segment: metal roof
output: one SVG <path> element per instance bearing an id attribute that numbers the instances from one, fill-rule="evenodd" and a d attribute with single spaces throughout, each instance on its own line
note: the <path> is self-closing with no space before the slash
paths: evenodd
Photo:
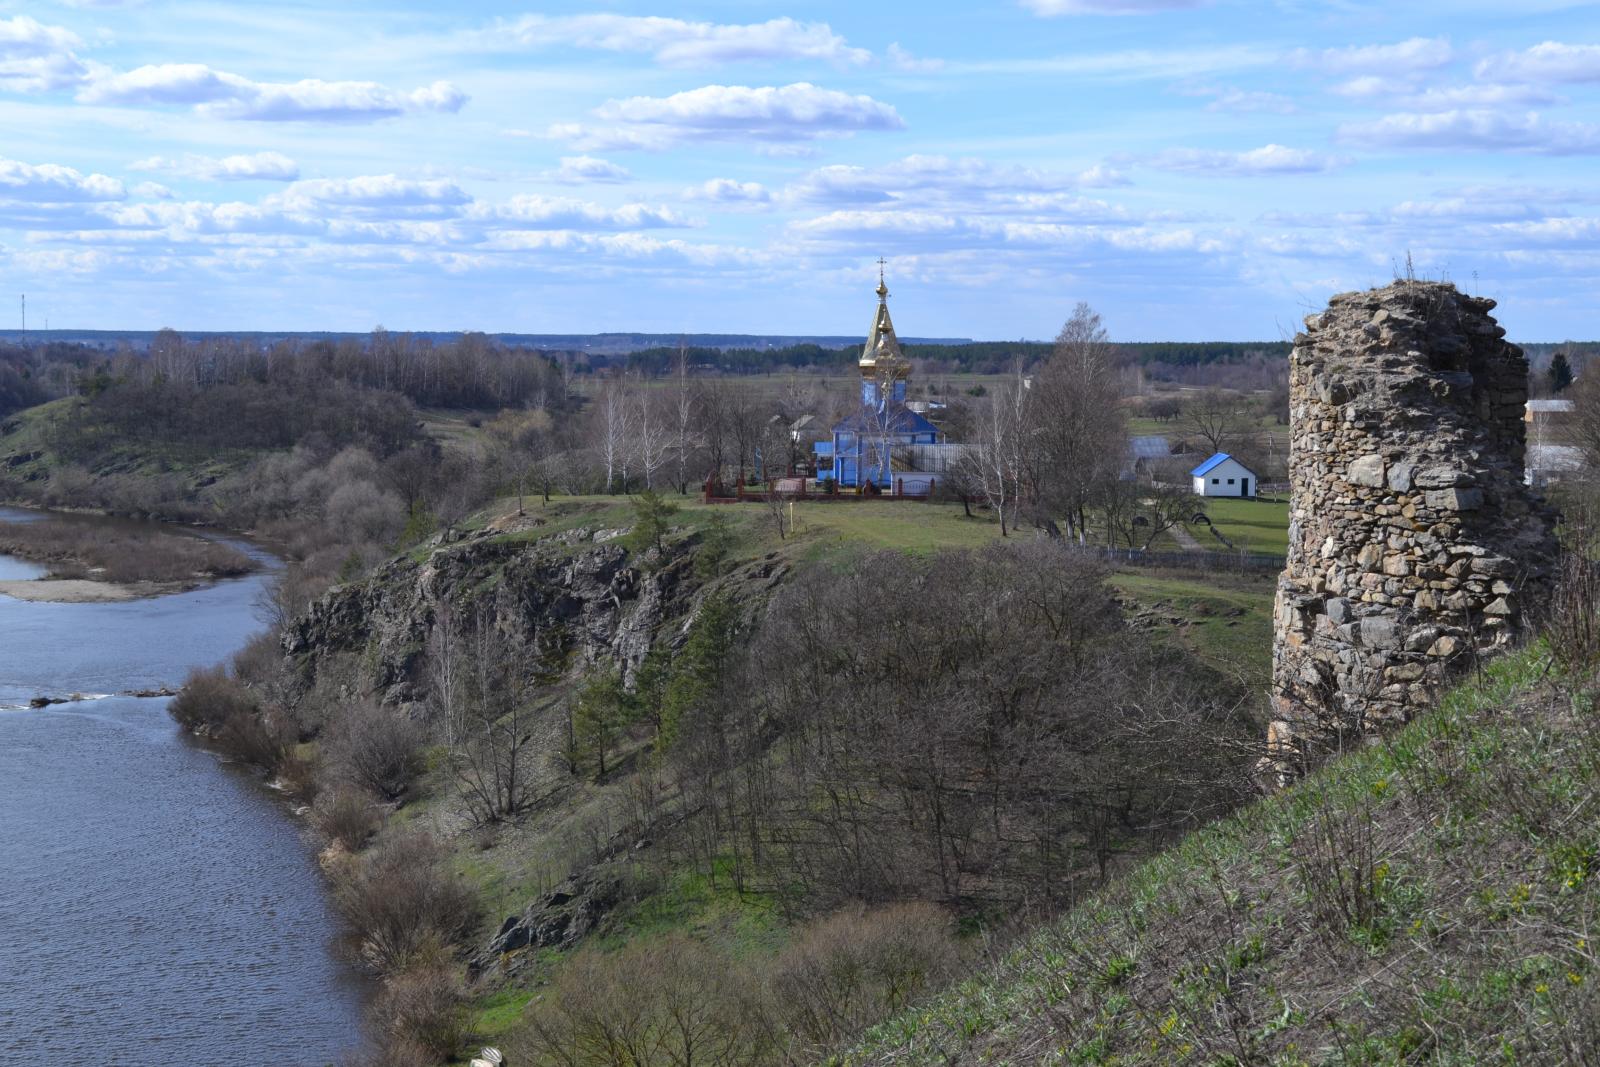
<path id="1" fill-rule="evenodd" d="M 1132 436 L 1129 440 L 1131 454 L 1136 459 L 1150 459 L 1167 458 L 1172 454 L 1169 441 L 1165 436 L 1153 435 Z"/>
<path id="2" fill-rule="evenodd" d="M 1234 458 L 1223 452 L 1218 452 L 1191 471 L 1191 476 L 1199 477 L 1204 475 L 1223 463 Z"/>

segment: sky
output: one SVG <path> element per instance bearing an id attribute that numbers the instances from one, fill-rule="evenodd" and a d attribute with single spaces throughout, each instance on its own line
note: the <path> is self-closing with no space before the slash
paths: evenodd
<path id="1" fill-rule="evenodd" d="M 151 0 L 0 1 L 0 328 L 14 328 L 22 293 L 34 327 L 124 329 L 615 331 L 865 335 L 882 257 L 901 334 L 994 340 L 1051 338 L 1079 300 L 1091 304 L 1116 340 L 1282 340 L 1335 292 L 1387 283 L 1406 270 L 1500 300 L 1500 321 L 1522 341 L 1600 338 L 1600 4 L 1542 0 L 1258 3 L 1230 0 L 990 0 L 986 5 L 910 2 L 501 3 L 228 3 Z"/>

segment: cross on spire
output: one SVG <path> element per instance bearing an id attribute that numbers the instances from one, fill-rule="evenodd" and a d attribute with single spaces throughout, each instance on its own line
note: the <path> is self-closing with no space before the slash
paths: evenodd
<path id="1" fill-rule="evenodd" d="M 886 260 L 880 256 L 878 263 L 880 270 L 880 283 L 876 290 L 880 298 L 880 302 L 886 301 L 888 293 L 884 277 L 884 271 L 886 264 Z"/>

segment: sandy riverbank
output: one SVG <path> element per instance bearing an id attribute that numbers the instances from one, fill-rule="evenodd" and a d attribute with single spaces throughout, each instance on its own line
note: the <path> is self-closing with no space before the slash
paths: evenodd
<path id="1" fill-rule="evenodd" d="M 79 579 L 28 579 L 22 580 L 0 581 L 0 595 L 31 602 L 74 603 L 112 603 L 185 591 L 182 584 L 148 583 L 125 584 Z"/>

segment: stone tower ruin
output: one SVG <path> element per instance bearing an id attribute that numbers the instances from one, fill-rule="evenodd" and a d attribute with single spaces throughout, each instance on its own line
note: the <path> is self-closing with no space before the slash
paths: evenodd
<path id="1" fill-rule="evenodd" d="M 1279 776 L 1408 719 L 1479 653 L 1505 645 L 1519 635 L 1528 605 L 1540 603 L 1556 556 L 1550 511 L 1523 486 L 1527 361 L 1489 314 L 1495 301 L 1467 296 L 1450 284 L 1405 280 L 1377 290 L 1340 294 L 1295 337 L 1291 361 L 1290 528 L 1288 554 L 1276 599 L 1270 759 Z"/>

